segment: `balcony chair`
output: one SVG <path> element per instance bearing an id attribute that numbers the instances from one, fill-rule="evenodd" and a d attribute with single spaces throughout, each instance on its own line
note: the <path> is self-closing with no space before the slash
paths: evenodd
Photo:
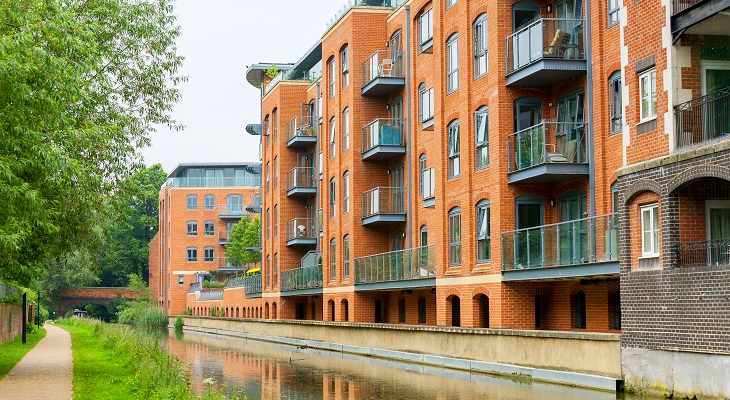
<path id="1" fill-rule="evenodd" d="M 569 161 L 564 154 L 559 152 L 555 150 L 555 144 L 545 144 L 546 150 L 546 161 L 550 163 L 564 163 Z M 547 150 L 549 146 L 552 147 L 552 151 Z"/>
<path id="2" fill-rule="evenodd" d="M 549 45 L 544 48 L 543 56 L 547 58 L 562 58 L 565 54 L 567 50 L 572 49 L 578 49 L 578 45 L 570 43 L 571 35 L 561 29 L 557 29 L 554 36 L 552 41 Z"/>
<path id="3" fill-rule="evenodd" d="M 385 77 L 391 77 L 392 75 L 393 61 L 392 59 L 385 58 L 387 59 L 383 59 L 381 65 L 380 63 L 379 71 L 379 75 Z"/>
<path id="4" fill-rule="evenodd" d="M 297 237 L 304 237 L 306 233 L 306 227 L 303 225 L 298 225 L 297 230 Z"/>

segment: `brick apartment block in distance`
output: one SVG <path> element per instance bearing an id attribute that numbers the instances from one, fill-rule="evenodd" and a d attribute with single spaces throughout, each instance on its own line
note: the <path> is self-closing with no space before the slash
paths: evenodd
<path id="1" fill-rule="evenodd" d="M 730 1 L 722 0 L 426 1 L 369 0 L 346 3 L 323 32 L 322 38 L 293 64 L 252 64 L 245 77 L 261 94 L 261 121 L 246 128 L 262 138 L 262 274 L 225 290 L 221 300 L 202 302 L 189 295 L 187 305 L 197 315 L 206 315 L 210 306 L 222 308 L 229 317 L 605 333 L 621 335 L 622 376 L 637 388 L 660 380 L 675 392 L 730 396 L 730 343 L 730 140 Z"/>
<path id="2" fill-rule="evenodd" d="M 225 247 L 229 231 L 242 217 L 250 215 L 247 209 L 254 205 L 261 185 L 260 163 L 231 162 L 227 163 L 201 163 L 179 164 L 169 175 L 159 194 L 159 231 L 150 243 L 150 287 L 157 302 L 169 315 L 180 314 L 186 307 L 186 297 L 191 285 L 197 287 L 205 280 L 215 280 L 210 273 L 222 276 L 243 274 L 247 266 L 232 265 L 226 260 Z"/>

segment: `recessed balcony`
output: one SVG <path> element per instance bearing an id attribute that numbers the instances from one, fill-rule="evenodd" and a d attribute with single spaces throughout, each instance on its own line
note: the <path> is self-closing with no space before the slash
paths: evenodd
<path id="1" fill-rule="evenodd" d="M 543 122 L 539 124 L 509 135 L 507 139 L 507 148 L 509 183 L 554 183 L 588 175 L 589 171 L 586 148 L 585 129 L 584 124 L 557 122 Z"/>
<path id="2" fill-rule="evenodd" d="M 399 289 L 435 286 L 435 246 L 420 247 L 376 254 L 354 258 L 355 284 L 358 290 Z"/>
<path id="3" fill-rule="evenodd" d="M 377 187 L 362 193 L 362 225 L 386 225 L 396 223 L 401 223 L 406 221 L 405 201 L 405 189 L 402 187 Z"/>
<path id="4" fill-rule="evenodd" d="M 584 19 L 550 19 L 542 18 L 519 30 L 506 38 L 507 60 L 507 86 L 528 86 L 549 87 L 586 74 L 587 67 L 584 48 L 585 39 L 584 34 Z"/>
<path id="5" fill-rule="evenodd" d="M 317 192 L 316 182 L 314 176 L 314 168 L 310 167 L 297 167 L 287 172 L 286 179 L 287 197 L 304 197 L 316 194 Z"/>
<path id="6" fill-rule="evenodd" d="M 375 161 L 387 160 L 397 157 L 403 156 L 406 152 L 403 130 L 403 119 L 398 119 L 378 118 L 369 123 L 362 128 L 362 160 Z"/>
<path id="7" fill-rule="evenodd" d="M 287 145 L 288 148 L 299 148 L 308 147 L 314 145 L 317 141 L 314 124 L 314 117 L 311 115 L 303 115 L 295 117 L 287 123 L 285 129 L 286 133 Z"/>
<path id="8" fill-rule="evenodd" d="M 387 96 L 401 89 L 405 86 L 404 70 L 404 53 L 401 51 L 385 50 L 378 50 L 361 63 L 362 79 L 362 95 L 376 97 Z"/>
<path id="9" fill-rule="evenodd" d="M 286 226 L 286 246 L 307 246 L 316 245 L 317 241 L 316 231 L 314 225 L 315 221 L 314 218 L 298 218 L 287 221 Z"/>
<path id="10" fill-rule="evenodd" d="M 729 138 L 730 136 L 730 87 L 726 87 L 701 97 L 675 106 L 675 114 L 677 126 L 676 133 L 676 148 L 678 149 Z"/>
<path id="11" fill-rule="evenodd" d="M 516 230 L 502 233 L 501 237 L 502 249 L 502 270 L 505 281 L 553 279 L 602 276 L 619 274 L 618 256 L 619 258 L 618 235 L 619 231 L 617 213 L 586 218 Z"/>

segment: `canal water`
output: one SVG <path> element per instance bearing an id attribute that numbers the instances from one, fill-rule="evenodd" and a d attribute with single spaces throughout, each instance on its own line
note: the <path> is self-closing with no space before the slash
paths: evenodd
<path id="1" fill-rule="evenodd" d="M 393 362 L 374 358 L 232 338 L 225 338 L 214 335 L 186 332 L 182 336 L 171 331 L 167 343 L 170 352 L 189 365 L 194 388 L 199 394 L 203 392 L 204 380 L 212 378 L 218 386 L 225 384 L 227 391 L 233 390 L 245 395 L 247 400 L 366 400 L 394 399 L 413 400 L 539 400 L 616 400 L 617 394 L 549 384 L 537 383 L 412 364 Z"/>

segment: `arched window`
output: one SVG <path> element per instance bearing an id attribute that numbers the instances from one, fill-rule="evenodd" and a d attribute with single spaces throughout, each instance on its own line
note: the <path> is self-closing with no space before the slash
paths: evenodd
<path id="1" fill-rule="evenodd" d="M 476 170 L 489 167 L 489 139 L 488 108 L 484 106 L 478 109 L 474 114 L 475 126 L 475 138 L 476 156 L 475 160 L 476 164 Z"/>
<path id="2" fill-rule="evenodd" d="M 186 227 L 187 236 L 197 236 L 198 230 L 198 225 L 196 221 L 188 221 Z"/>
<path id="3" fill-rule="evenodd" d="M 349 213 L 349 191 L 350 187 L 349 182 L 349 171 L 345 171 L 343 174 L 343 185 L 342 189 L 343 199 L 343 206 L 342 204 L 343 215 Z"/>
<path id="4" fill-rule="evenodd" d="M 343 279 L 346 279 L 350 277 L 350 238 L 348 234 L 343 237 Z"/>
<path id="5" fill-rule="evenodd" d="M 459 207 L 455 207 L 449 211 L 449 266 L 456 266 L 461 265 L 462 256 L 461 237 L 461 212 Z"/>
<path id="6" fill-rule="evenodd" d="M 330 264 L 330 280 L 334 282 L 337 278 L 337 274 L 336 253 L 336 239 L 332 238 L 330 242 L 329 254 Z"/>
<path id="7" fill-rule="evenodd" d="M 487 14 L 480 14 L 477 18 L 473 25 L 474 43 L 474 79 L 478 78 L 486 74 L 488 69 L 487 62 L 487 47 L 488 43 L 487 22 Z"/>
<path id="8" fill-rule="evenodd" d="M 204 236 L 214 236 L 215 234 L 215 222 L 213 221 L 207 221 L 205 222 L 204 223 Z"/>
<path id="9" fill-rule="evenodd" d="M 349 108 L 346 107 L 343 111 L 342 116 L 342 152 L 349 150 L 349 138 L 350 134 L 349 123 Z"/>
<path id="10" fill-rule="evenodd" d="M 428 88 L 424 82 L 419 85 L 419 119 L 423 125 L 422 129 L 427 130 L 432 130 L 434 121 L 434 90 L 433 86 Z"/>
<path id="11" fill-rule="evenodd" d="M 459 70 L 458 47 L 458 34 L 455 33 L 449 37 L 446 43 L 446 58 L 447 74 L 446 78 L 447 82 L 447 95 L 459 89 Z"/>
<path id="12" fill-rule="evenodd" d="M 617 71 L 610 75 L 608 82 L 609 86 L 610 123 L 610 133 L 613 134 L 621 132 L 623 128 L 623 124 L 622 115 L 623 111 L 622 100 L 622 86 L 621 71 Z"/>
<path id="13" fill-rule="evenodd" d="M 336 144 L 335 146 L 336 140 L 336 129 L 335 118 L 331 116 L 329 123 L 329 129 L 330 133 L 329 138 L 329 158 L 334 158 L 336 154 Z"/>
<path id="14" fill-rule="evenodd" d="M 335 96 L 335 85 L 336 79 L 335 64 L 335 60 L 334 56 L 330 57 L 327 63 L 328 80 L 329 92 L 329 97 L 332 98 Z"/>
<path id="15" fill-rule="evenodd" d="M 491 260 L 491 236 L 490 232 L 491 228 L 490 213 L 490 204 L 489 200 L 482 200 L 477 203 L 476 209 L 477 223 L 476 229 L 477 235 L 477 262 L 485 262 Z"/>
<path id="16" fill-rule="evenodd" d="M 198 199 L 197 195 L 188 195 L 186 200 L 187 202 L 187 209 L 190 210 L 197 210 L 198 206 Z"/>
<path id="17" fill-rule="evenodd" d="M 349 87 L 349 61 L 348 46 L 346 43 L 342 48 L 340 52 L 341 63 L 342 77 L 342 89 Z"/>
<path id="18" fill-rule="evenodd" d="M 451 179 L 460 176 L 460 128 L 459 121 L 458 119 L 451 122 L 448 126 L 448 178 Z"/>
<path id="19" fill-rule="evenodd" d="M 215 196 L 211 195 L 206 195 L 204 198 L 204 209 L 209 210 L 215 209 Z"/>

